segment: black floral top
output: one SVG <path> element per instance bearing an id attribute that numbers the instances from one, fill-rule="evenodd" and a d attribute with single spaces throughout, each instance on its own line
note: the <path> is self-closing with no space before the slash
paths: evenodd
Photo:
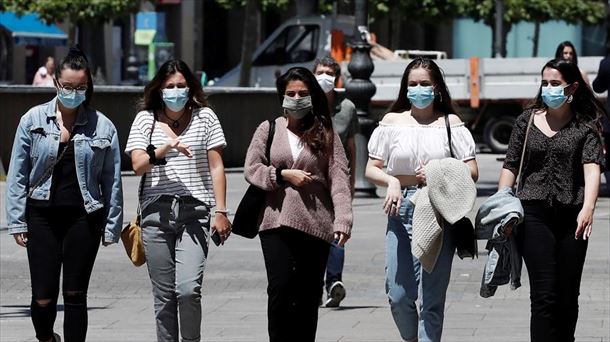
<path id="1" fill-rule="evenodd" d="M 530 129 L 523 168 L 522 182 L 518 196 L 522 200 L 544 201 L 549 205 L 556 203 L 567 205 L 582 205 L 584 198 L 584 175 L 583 164 L 590 163 L 603 164 L 603 156 L 601 138 L 598 132 L 594 128 L 573 119 L 552 137 L 548 137 L 533 124 Z M 526 110 L 517 119 L 513 128 L 503 168 L 507 169 L 517 174 L 519 167 L 524 139 L 528 121 L 534 110 Z"/>

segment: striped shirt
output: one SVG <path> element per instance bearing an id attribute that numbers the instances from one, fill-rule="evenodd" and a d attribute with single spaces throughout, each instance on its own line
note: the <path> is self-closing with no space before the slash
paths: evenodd
<path id="1" fill-rule="evenodd" d="M 166 155 L 167 165 L 156 165 L 147 173 L 142 195 L 141 203 L 145 203 L 161 195 L 170 195 L 191 196 L 210 206 L 215 206 L 212 178 L 209 168 L 207 151 L 214 148 L 224 148 L 226 143 L 223 131 L 216 114 L 208 107 L 193 109 L 191 120 L 187 127 L 177 138 L 182 143 L 190 147 L 192 154 L 192 159 L 174 149 L 170 150 Z M 152 123 L 156 122 L 152 137 L 152 144 L 159 148 L 171 138 L 163 131 L 158 122 L 154 121 L 153 113 L 149 111 L 141 111 L 136 115 L 130 131 L 125 151 L 129 156 L 133 150 L 145 150 L 148 145 Z"/>

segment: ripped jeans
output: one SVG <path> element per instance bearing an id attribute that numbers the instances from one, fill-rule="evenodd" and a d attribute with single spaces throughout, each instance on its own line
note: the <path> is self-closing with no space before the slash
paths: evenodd
<path id="1" fill-rule="evenodd" d="M 398 216 L 388 216 L 388 222 L 386 234 L 386 293 L 388 297 L 393 318 L 401 336 L 407 342 L 418 338 L 419 342 L 441 341 L 446 293 L 449 283 L 452 263 L 455 250 L 454 238 L 450 232 L 444 231 L 442 248 L 432 273 L 422 270 L 419 260 L 414 257 L 411 252 L 412 223 L 414 207 L 408 199 L 418 190 L 412 186 L 403 190 L 403 197 Z M 421 298 L 419 312 L 416 304 L 417 298 Z"/>
<path id="2" fill-rule="evenodd" d="M 39 207 L 28 205 L 27 212 L 28 234 L 27 250 L 32 288 L 31 317 L 38 341 L 52 339 L 54 325 L 57 314 L 57 303 L 60 287 L 60 276 L 63 267 L 62 289 L 64 302 L 64 338 L 66 342 L 85 342 L 88 324 L 87 303 L 87 293 L 91 274 L 101 241 L 102 231 L 106 222 L 103 208 L 88 215 L 83 207 Z"/>

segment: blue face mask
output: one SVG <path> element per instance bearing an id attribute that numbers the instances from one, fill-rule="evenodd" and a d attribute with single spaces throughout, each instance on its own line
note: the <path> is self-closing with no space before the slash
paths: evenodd
<path id="1" fill-rule="evenodd" d="M 433 86 L 423 86 L 419 85 L 417 86 L 409 86 L 407 96 L 412 105 L 419 109 L 427 108 L 434 100 L 435 96 Z"/>
<path id="2" fill-rule="evenodd" d="M 162 98 L 165 104 L 170 110 L 174 112 L 178 112 L 182 110 L 187 103 L 188 99 L 189 88 L 171 88 L 167 89 L 162 89 Z"/>
<path id="3" fill-rule="evenodd" d="M 59 100 L 63 106 L 69 109 L 73 109 L 77 107 L 84 102 L 86 98 L 86 94 L 79 94 L 76 90 L 69 94 L 63 94 L 62 91 L 58 91 L 58 95 L 57 95 Z"/>
<path id="4" fill-rule="evenodd" d="M 550 86 L 542 87 L 541 95 L 544 103 L 550 108 L 555 109 L 559 108 L 565 103 L 567 98 L 564 93 L 564 89 L 570 85 L 564 86 Z"/>

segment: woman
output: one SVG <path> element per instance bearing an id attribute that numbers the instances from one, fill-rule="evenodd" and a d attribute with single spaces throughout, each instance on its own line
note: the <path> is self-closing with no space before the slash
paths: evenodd
<path id="1" fill-rule="evenodd" d="M 558 45 L 555 55 L 555 59 L 563 59 L 571 62 L 578 66 L 578 59 L 576 50 L 573 44 L 569 41 L 564 41 Z M 587 73 L 580 69 L 579 70 L 583 79 L 588 86 L 590 84 Z"/>
<path id="2" fill-rule="evenodd" d="M 31 315 L 37 339 L 41 341 L 61 341 L 53 331 L 57 310 L 60 274 L 63 267 L 64 331 L 66 341 L 85 341 L 88 322 L 86 297 L 91 274 L 101 240 L 105 246 L 118 241 L 122 224 L 122 196 L 120 154 L 117 132 L 112 122 L 102 114 L 89 106 L 93 93 L 93 83 L 87 58 L 78 48 L 72 48 L 55 70 L 54 84 L 58 95 L 50 101 L 32 108 L 22 117 L 16 132 L 7 180 L 7 210 L 9 230 L 19 245 L 27 248 L 32 288 Z"/>
<path id="3" fill-rule="evenodd" d="M 158 341 L 183 341 L 200 341 L 201 323 L 201 288 L 211 230 L 219 234 L 222 244 L 228 238 L 231 230 L 226 208 L 226 180 L 221 152 L 226 145 L 223 132 L 217 116 L 208 106 L 202 87 L 186 64 L 180 60 L 170 60 L 162 65 L 155 76 L 145 88 L 140 112 L 136 116 L 132 125 L 125 152 L 130 155 L 134 171 L 139 175 L 145 175 L 140 198 L 142 236 L 153 293 Z M 213 220 L 210 212 L 215 205 Z"/>
<path id="4" fill-rule="evenodd" d="M 516 230 L 516 237 L 529 274 L 531 307 L 531 323 L 530 332 L 532 341 L 573 341 L 578 313 L 578 298 L 581 278 L 587 247 L 587 241 L 591 234 L 594 211 L 600 185 L 600 165 L 603 159 L 600 134 L 597 126 L 599 118 L 605 111 L 583 79 L 576 65 L 568 61 L 555 59 L 547 63 L 542 70 L 541 88 L 531 107 L 518 117 L 510 139 L 505 161 L 499 182 L 499 188 L 514 186 L 518 171 L 528 122 L 532 119 L 523 164 L 519 196 L 524 209 L 524 223 Z"/>
<path id="5" fill-rule="evenodd" d="M 406 341 L 440 341 L 442 332 L 446 291 L 448 286 L 455 247 L 454 237 L 450 234 L 443 234 L 442 249 L 432 273 L 422 271 L 420 261 L 413 257 L 411 250 L 413 207 L 409 200 L 418 188 L 426 184 L 426 177 L 423 166 L 430 160 L 447 158 L 451 156 L 445 119 L 449 121 L 452 138 L 452 149 L 456 158 L 465 162 L 469 167 L 472 178 L 476 181 L 478 175 L 474 141 L 470 133 L 455 113 L 447 87 L 439 67 L 430 59 L 416 58 L 407 67 L 402 78 L 398 97 L 371 136 L 369 143 L 369 160 L 366 167 L 365 175 L 372 183 L 388 188 L 383 206 L 388 218 L 386 234 L 386 289 L 393 317 L 402 338 Z M 416 303 L 421 280 L 422 302 L 418 315 Z"/>
<path id="6" fill-rule="evenodd" d="M 256 130 L 247 153 L 245 165 L 245 177 L 248 182 L 267 191 L 266 205 L 260 227 L 260 237 L 268 277 L 268 331 L 271 342 L 294 340 L 296 335 L 300 341 L 314 341 L 317 327 L 318 308 L 322 292 L 323 278 L 331 242 L 337 240 L 342 247 L 349 238 L 352 225 L 351 198 L 346 157 L 339 138 L 333 130 L 326 97 L 312 73 L 303 67 L 294 67 L 277 79 L 276 86 L 285 115 L 275 119 L 275 130 L 270 151 L 270 162 L 264 154 L 270 125 L 266 120 Z"/>

